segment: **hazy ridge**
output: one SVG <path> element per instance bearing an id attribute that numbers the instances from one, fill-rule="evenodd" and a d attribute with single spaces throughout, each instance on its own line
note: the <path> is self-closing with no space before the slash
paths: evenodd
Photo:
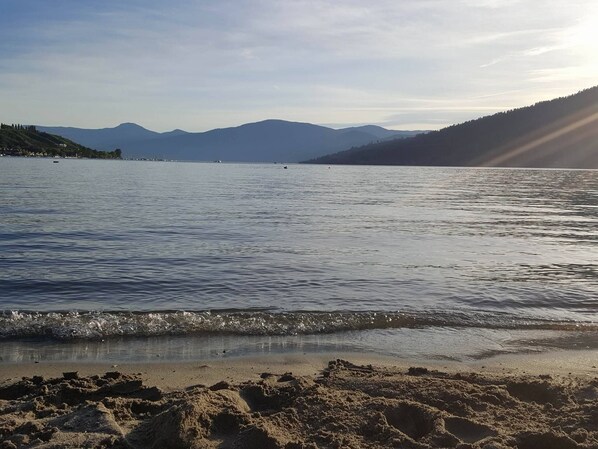
<path id="1" fill-rule="evenodd" d="M 95 129 L 87 129 L 67 127 L 37 127 L 42 130 L 60 135 L 99 150 L 121 148 L 125 157 L 158 158 L 182 160 L 203 161 L 217 160 L 243 162 L 297 162 L 353 147 L 391 138 L 411 137 L 421 131 L 395 131 L 372 125 L 334 130 L 327 127 L 305 123 L 290 122 L 281 120 L 266 120 L 261 122 L 245 124 L 237 127 L 217 129 L 199 133 L 186 132 L 179 129 L 163 133 L 151 131 L 133 123 L 125 123 L 113 128 Z"/>

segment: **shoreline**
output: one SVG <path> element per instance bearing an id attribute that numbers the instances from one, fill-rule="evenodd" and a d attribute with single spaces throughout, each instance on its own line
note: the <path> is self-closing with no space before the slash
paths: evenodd
<path id="1" fill-rule="evenodd" d="M 557 350 L 532 353 L 502 354 L 480 359 L 462 361 L 415 358 L 403 358 L 368 353 L 336 351 L 324 352 L 288 352 L 254 355 L 231 356 L 193 360 L 104 361 L 72 360 L 68 361 L 4 362 L 0 364 L 0 385 L 35 375 L 40 375 L 46 378 L 58 378 L 65 372 L 77 371 L 81 376 L 91 376 L 115 370 L 128 375 L 140 375 L 144 382 L 169 391 L 185 388 L 196 383 L 211 384 L 224 380 L 235 382 L 258 379 L 262 372 L 281 374 L 288 372 L 302 376 L 316 376 L 331 360 L 342 359 L 358 365 L 372 365 L 406 370 L 410 367 L 419 367 L 453 373 L 462 372 L 474 372 L 484 374 L 511 375 L 550 375 L 586 377 L 598 377 L 598 356 L 595 350 L 574 350 Z"/>
<path id="2" fill-rule="evenodd" d="M 465 364 L 488 360 L 501 355 L 508 358 L 523 354 L 525 358 L 532 357 L 540 360 L 545 352 L 558 353 L 557 359 L 574 359 L 586 351 L 598 352 L 598 332 L 517 330 L 477 328 L 457 328 L 431 327 L 417 328 L 379 329 L 303 335 L 238 335 L 220 334 L 180 335 L 149 337 L 121 337 L 89 340 L 85 339 L 63 340 L 49 338 L 5 339 L 0 347 L 0 365 L 20 363 L 89 363 L 122 364 L 163 362 L 172 363 L 193 363 L 199 361 L 235 360 L 256 357 L 284 358 L 293 355 L 307 354 L 332 359 L 338 358 L 338 354 L 347 354 L 348 359 L 365 356 L 376 359 L 385 359 L 401 364 L 430 364 L 441 367 L 447 364 Z M 547 364 L 547 368 L 552 369 L 552 364 Z"/>

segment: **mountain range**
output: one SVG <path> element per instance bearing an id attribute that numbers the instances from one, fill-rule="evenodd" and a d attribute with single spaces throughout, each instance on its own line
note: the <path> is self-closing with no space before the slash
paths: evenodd
<path id="1" fill-rule="evenodd" d="M 309 161 L 313 163 L 332 164 L 407 165 L 530 167 L 598 169 L 598 85 L 572 95 L 538 103 L 530 106 L 499 113 L 406 139 L 385 141 L 351 149 Z"/>
<path id="2" fill-rule="evenodd" d="M 346 149 L 392 138 L 402 138 L 414 136 L 422 131 L 395 131 L 372 125 L 337 129 L 305 123 L 290 122 L 281 120 L 266 120 L 260 122 L 196 133 L 188 132 L 178 129 L 168 132 L 160 133 L 146 129 L 134 123 L 124 123 L 113 128 L 95 129 L 37 126 L 40 131 L 59 135 L 98 150 L 106 150 L 121 149 L 125 158 L 155 158 L 196 161 L 211 161 L 216 160 L 242 162 L 297 162 L 318 157 Z"/>

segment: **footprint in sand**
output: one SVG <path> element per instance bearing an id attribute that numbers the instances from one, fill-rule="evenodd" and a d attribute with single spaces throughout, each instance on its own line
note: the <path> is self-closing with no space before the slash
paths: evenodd
<path id="1" fill-rule="evenodd" d="M 444 419 L 445 426 L 446 430 L 461 440 L 466 443 L 474 443 L 488 437 L 497 435 L 496 431 L 490 427 L 475 422 L 464 418 L 456 417 L 450 417 Z"/>

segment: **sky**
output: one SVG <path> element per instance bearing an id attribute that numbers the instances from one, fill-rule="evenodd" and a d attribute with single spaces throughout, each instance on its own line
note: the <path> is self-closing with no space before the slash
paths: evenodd
<path id="1" fill-rule="evenodd" d="M 436 129 L 478 117 L 573 93 L 598 84 L 598 2 L 594 0 L 346 0 L 229 0 L 0 0 L 0 122 L 91 128 L 111 127 L 123 122 L 134 122 L 158 132 L 177 128 L 197 132 L 274 118 L 338 127 L 373 124 L 393 129 Z"/>

